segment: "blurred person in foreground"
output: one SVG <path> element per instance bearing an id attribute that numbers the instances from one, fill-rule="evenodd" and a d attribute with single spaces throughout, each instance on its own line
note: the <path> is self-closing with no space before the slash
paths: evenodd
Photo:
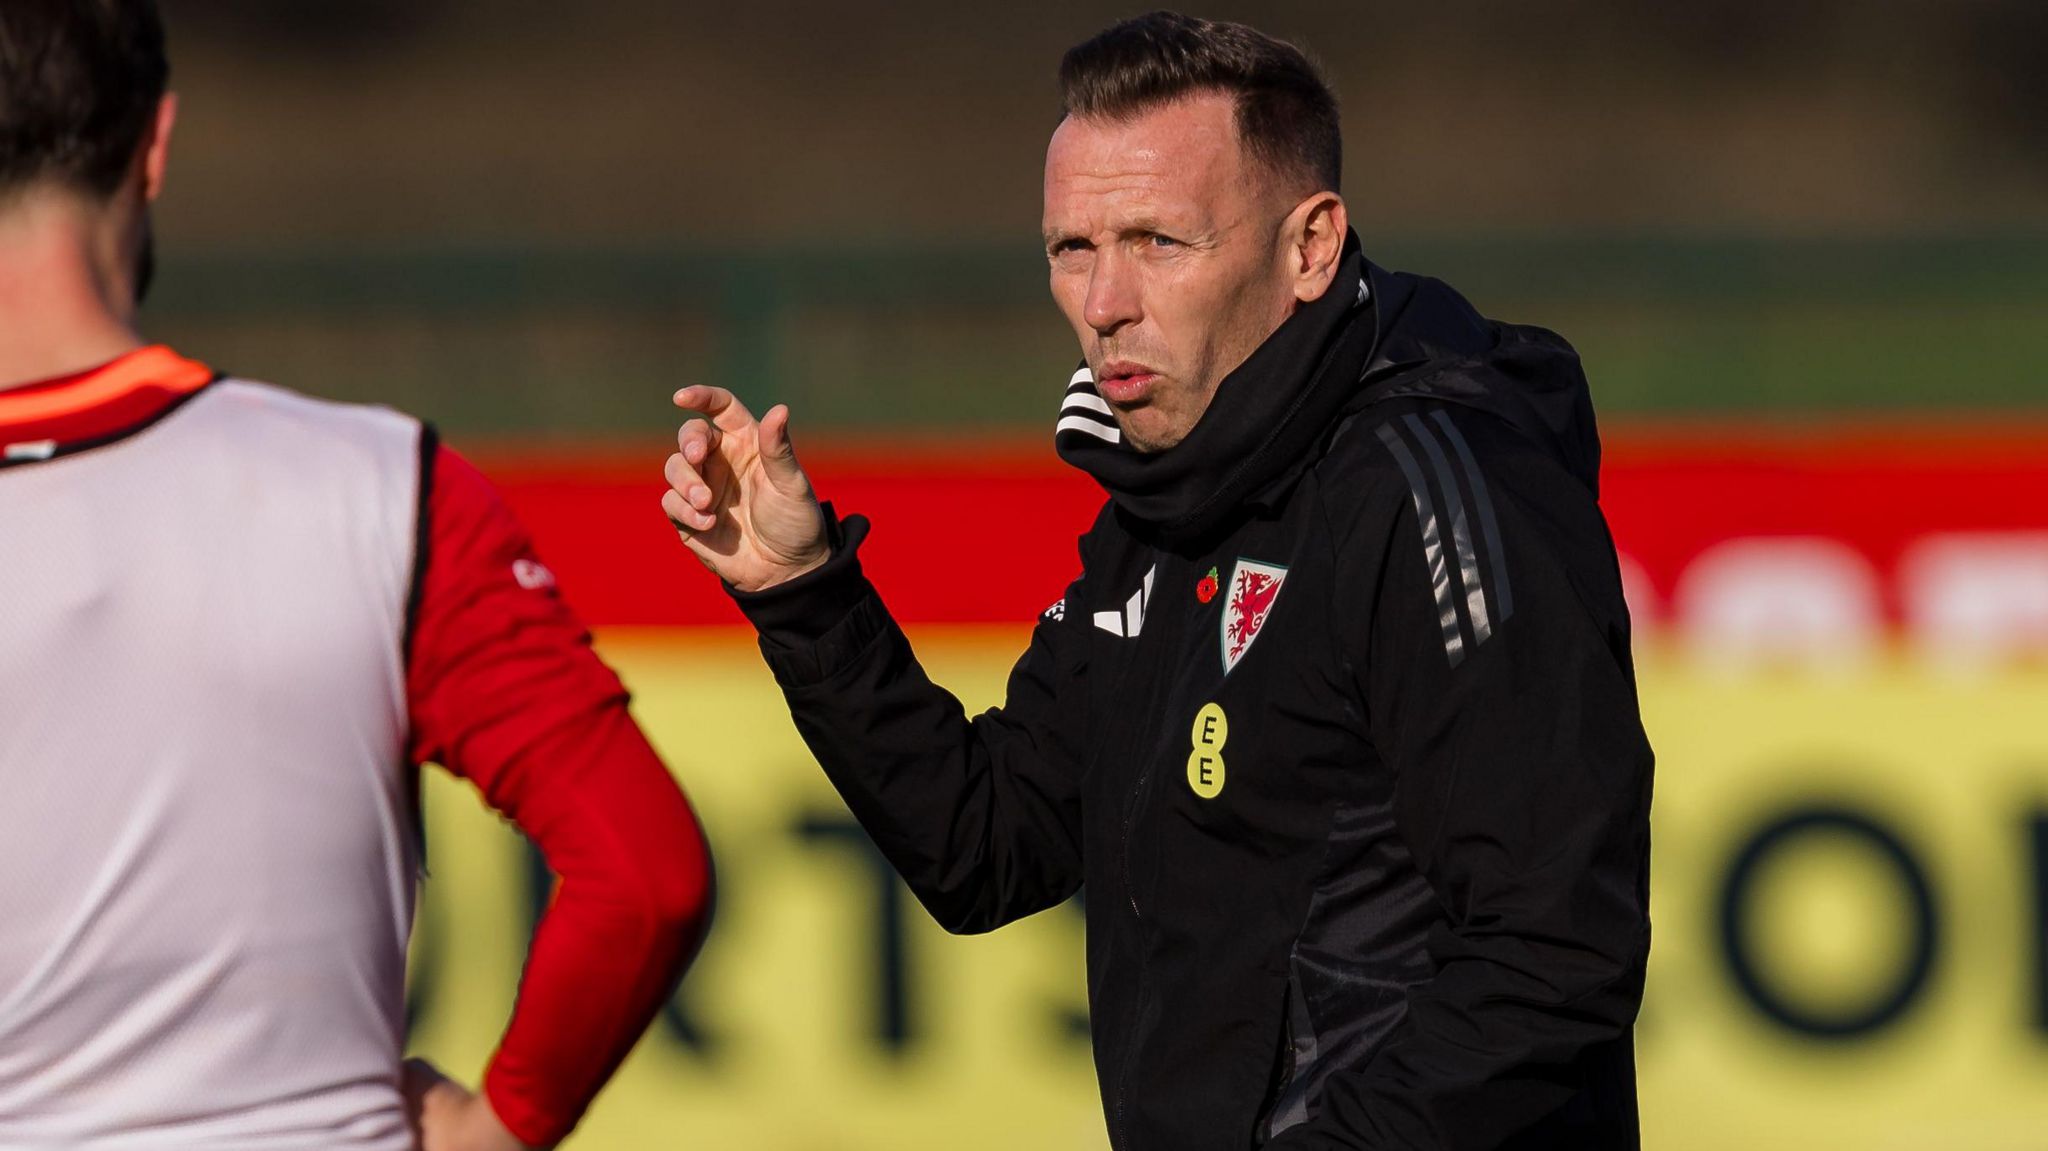
<path id="1" fill-rule="evenodd" d="M 711 862 L 691 807 L 626 711 L 626 697 L 491 486 L 417 421 L 389 410 L 329 404 L 223 375 L 137 335 L 136 312 L 150 275 L 149 205 L 161 190 L 174 116 L 161 25 L 151 0 L 5 0 L 0 15 L 0 691 L 0 1148 L 508 1149 L 552 1145 L 569 1131 L 664 1001 L 697 948 L 708 919 Z M 562 883 L 534 936 L 515 1011 L 476 1096 L 421 1063 L 403 1064 L 406 953 L 420 865 L 416 766 L 430 759 L 466 778 L 537 843 Z"/>
<path id="2" fill-rule="evenodd" d="M 1441 281 L 1385 271 L 1363 257 L 1341 196 L 1335 100 L 1300 51 L 1248 28 L 1158 13 L 1116 26 L 1067 54 L 1061 70 L 1065 114 L 1047 150 L 1043 228 L 1052 290 L 1086 357 L 1067 387 L 1055 441 L 1062 456 L 1100 481 L 1110 499 L 1079 545 L 1082 574 L 1041 618 L 1001 707 L 972 720 L 925 676 L 858 563 L 867 523 L 821 509 L 793 455 L 784 407 L 756 421 L 725 391 L 691 387 L 663 506 L 691 549 L 728 584 L 753 623 L 802 733 L 858 818 L 936 919 L 952 932 L 985 932 L 1086 890 L 1091 1023 L 1111 1142 L 1120 1149 L 1630 1148 L 1638 1144 L 1631 1037 L 1646 965 L 1651 754 L 1638 715 L 1621 578 L 1596 496 L 1598 441 L 1578 357 L 1553 333 L 1486 320 Z M 962 579 L 1002 557 L 954 554 L 936 538 L 927 553 Z"/>

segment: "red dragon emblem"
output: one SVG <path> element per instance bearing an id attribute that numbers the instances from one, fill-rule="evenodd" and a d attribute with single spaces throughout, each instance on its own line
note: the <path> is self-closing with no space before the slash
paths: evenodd
<path id="1" fill-rule="evenodd" d="M 1226 609 L 1222 621 L 1222 657 L 1226 675 L 1241 660 L 1265 624 L 1286 577 L 1287 568 L 1240 559 L 1233 570 Z"/>

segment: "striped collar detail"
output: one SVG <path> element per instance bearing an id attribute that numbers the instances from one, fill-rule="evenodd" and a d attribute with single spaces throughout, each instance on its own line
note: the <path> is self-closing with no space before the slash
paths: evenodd
<path id="1" fill-rule="evenodd" d="M 182 357 L 164 345 L 140 348 L 99 367 L 84 372 L 0 390 L 0 467 L 43 460 L 117 440 L 149 426 L 218 377 L 210 367 Z"/>
<path id="2" fill-rule="evenodd" d="M 1091 369 L 1084 364 L 1072 376 L 1063 399 L 1061 415 L 1056 428 L 1056 438 L 1075 433 L 1101 440 L 1113 445 L 1121 443 L 1122 437 L 1110 406 L 1098 392 Z"/>

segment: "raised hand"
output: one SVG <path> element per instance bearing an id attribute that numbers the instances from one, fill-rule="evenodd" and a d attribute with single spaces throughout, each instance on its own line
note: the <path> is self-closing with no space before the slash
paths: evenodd
<path id="1" fill-rule="evenodd" d="M 728 389 L 696 385 L 675 393 L 676 406 L 701 414 L 680 426 L 677 451 L 668 458 L 664 475 L 671 489 L 662 496 L 663 509 L 692 553 L 721 579 L 743 591 L 757 591 L 790 580 L 821 565 L 830 556 L 823 516 L 807 477 L 798 465 L 788 435 L 789 410 L 779 404 L 758 421 Z"/>

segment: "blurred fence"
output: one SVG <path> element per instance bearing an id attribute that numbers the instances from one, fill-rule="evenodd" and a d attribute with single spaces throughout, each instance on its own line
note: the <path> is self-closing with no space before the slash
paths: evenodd
<path id="1" fill-rule="evenodd" d="M 170 255 L 148 317 L 153 331 L 221 367 L 335 397 L 399 403 L 457 434 L 589 435 L 658 429 L 668 421 L 666 397 L 681 382 L 723 382 L 755 401 L 790 400 L 805 423 L 888 429 L 1018 426 L 1048 419 L 1075 357 L 1074 341 L 1049 301 L 1041 258 L 1027 245 L 1014 250 L 859 249 L 753 254 L 737 250 Z M 1847 409 L 2048 409 L 2041 373 L 2048 350 L 2048 233 L 1904 239 L 1617 238 L 1493 239 L 1370 242 L 1369 253 L 1383 265 L 1437 275 L 1467 293 L 1488 315 L 1560 330 L 1583 352 L 1602 412 L 1617 414 L 1743 413 L 1794 417 Z"/>

